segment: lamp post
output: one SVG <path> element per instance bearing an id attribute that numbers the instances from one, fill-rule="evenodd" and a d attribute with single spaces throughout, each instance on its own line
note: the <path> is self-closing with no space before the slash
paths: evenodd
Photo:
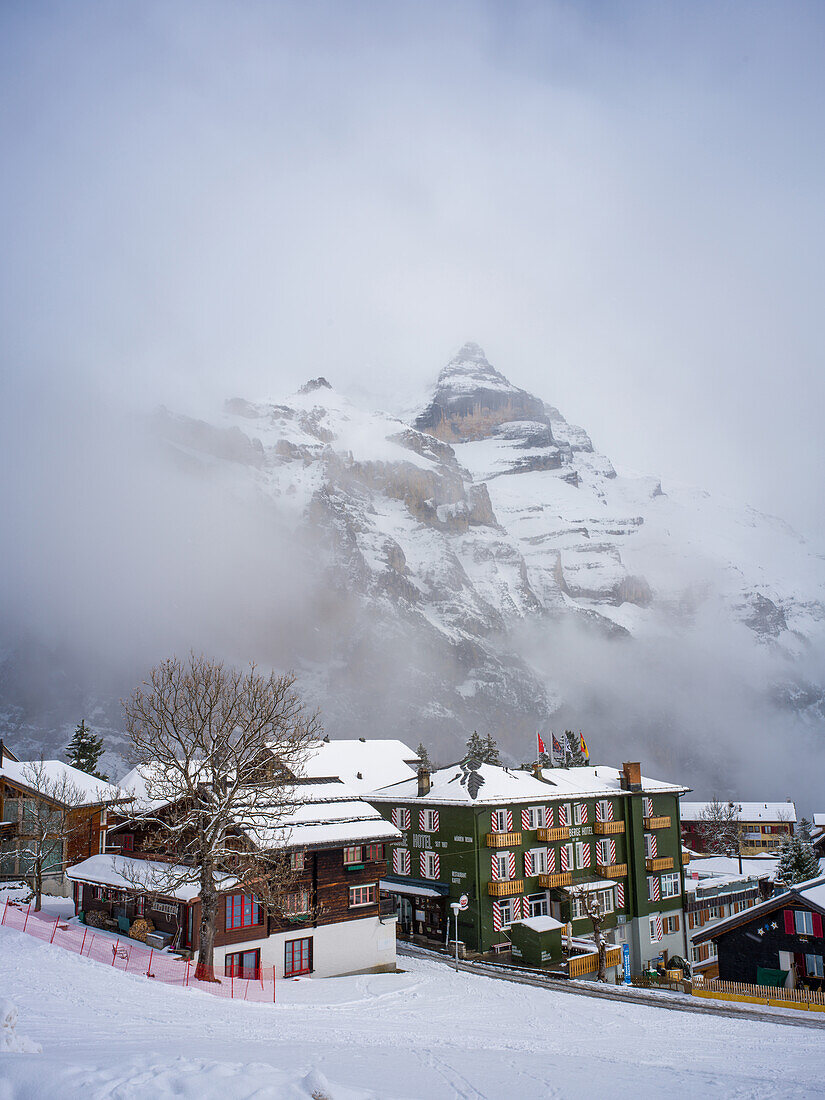
<path id="1" fill-rule="evenodd" d="M 458 914 L 461 908 L 460 902 L 451 902 L 450 906 L 453 912 L 455 920 L 455 967 L 456 971 L 459 969 L 458 964 Z"/>

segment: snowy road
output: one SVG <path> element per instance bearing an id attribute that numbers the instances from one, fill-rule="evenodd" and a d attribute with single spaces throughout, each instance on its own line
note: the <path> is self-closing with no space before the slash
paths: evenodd
<path id="1" fill-rule="evenodd" d="M 463 1098 L 499 1100 L 589 1096 L 606 1089 L 612 1096 L 725 1097 L 821 1096 L 825 1070 L 825 1043 L 816 1031 L 607 1002 L 453 971 L 427 959 L 402 959 L 407 973 L 280 983 L 276 1006 L 227 1002 L 193 990 L 177 990 L 122 973 L 0 927 L 0 994 L 19 1005 L 19 1033 L 43 1045 L 43 1054 L 0 1054 L 0 1100 L 186 1097 L 227 1100 L 246 1097 L 306 1100 L 319 1088 L 332 1100 Z"/>

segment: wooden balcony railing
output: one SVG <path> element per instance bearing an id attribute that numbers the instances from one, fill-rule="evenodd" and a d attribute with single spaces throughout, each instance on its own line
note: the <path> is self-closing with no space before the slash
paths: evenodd
<path id="1" fill-rule="evenodd" d="M 569 839 L 569 827 L 565 826 L 548 828 L 539 828 L 537 831 L 537 837 L 540 842 L 551 842 Z"/>
<path id="2" fill-rule="evenodd" d="M 521 832 L 503 832 L 486 834 L 486 845 L 491 848 L 505 848 L 513 846 L 519 846 L 522 842 L 522 836 Z"/>
<path id="3" fill-rule="evenodd" d="M 652 830 L 665 828 L 669 828 L 671 824 L 671 816 L 660 816 L 644 817 L 644 828 L 647 830 Z"/>
<path id="4" fill-rule="evenodd" d="M 558 873 L 548 874 L 540 874 L 538 877 L 540 887 L 545 888 L 552 888 L 572 885 L 572 872 L 567 871 Z"/>
<path id="5" fill-rule="evenodd" d="M 648 858 L 645 862 L 647 871 L 659 871 L 672 869 L 674 865 L 674 859 L 671 857 L 663 857 L 661 858 Z"/>
<path id="6" fill-rule="evenodd" d="M 597 972 L 598 968 L 598 952 L 577 956 L 569 958 L 568 967 L 569 978 L 573 978 Z M 606 967 L 621 966 L 622 958 L 622 948 L 610 946 L 606 951 Z"/>
<path id="7" fill-rule="evenodd" d="M 686 852 L 682 852 L 681 859 L 683 867 L 684 866 L 690 863 L 691 858 L 690 854 Z"/>
<path id="8" fill-rule="evenodd" d="M 594 823 L 594 833 L 603 835 L 622 834 L 625 832 L 625 825 L 624 821 L 603 822 L 598 821 Z"/>
<path id="9" fill-rule="evenodd" d="M 496 897 L 509 896 L 523 893 L 524 887 L 524 883 L 522 879 L 515 879 L 507 881 L 493 881 L 488 884 L 488 892 L 489 896 Z"/>
<path id="10" fill-rule="evenodd" d="M 601 877 L 609 879 L 621 878 L 627 876 L 627 863 L 606 865 L 596 864 L 596 873 Z"/>

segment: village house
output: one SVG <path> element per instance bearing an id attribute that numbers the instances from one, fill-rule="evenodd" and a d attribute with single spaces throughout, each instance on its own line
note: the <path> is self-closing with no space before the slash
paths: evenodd
<path id="1" fill-rule="evenodd" d="M 32 886 L 35 861 L 39 856 L 42 868 L 42 891 L 52 894 L 67 894 L 68 886 L 64 873 L 67 866 L 105 850 L 109 815 L 114 807 L 124 802 L 123 793 L 115 786 L 57 760 L 20 761 L 0 739 L 0 879 L 24 879 Z"/>
<path id="2" fill-rule="evenodd" d="M 373 791 L 367 798 L 402 832 L 402 841 L 393 845 L 391 869 L 381 886 L 396 899 L 400 932 L 446 942 L 452 902 L 459 902 L 458 937 L 472 952 L 508 951 L 522 932 L 514 926 L 538 920 L 544 936 L 561 942 L 560 927 L 575 938 L 593 932 L 581 895 L 594 890 L 602 903 L 608 940 L 616 946 L 629 945 L 633 970 L 686 953 L 679 812 L 679 799 L 687 788 L 642 777 L 639 763 L 624 764 L 622 772 L 606 766 L 543 769 L 537 773 L 465 761 Z"/>
<path id="3" fill-rule="evenodd" d="M 759 903 L 771 892 L 771 876 L 775 861 L 745 860 L 747 867 L 756 869 L 739 872 L 736 868 L 737 861 L 723 857 L 717 859 L 694 859 L 685 873 L 685 911 L 689 954 L 686 959 L 691 965 L 693 975 L 701 974 L 706 978 L 718 978 L 718 963 L 714 941 L 710 939 L 695 945 L 694 935 L 731 915 L 735 915 Z M 725 863 L 729 866 L 709 866 Z"/>
<path id="4" fill-rule="evenodd" d="M 720 980 L 766 986 L 802 987 L 820 991 L 824 988 L 825 968 L 825 876 L 798 884 L 758 904 L 731 915 L 712 926 L 699 931 L 692 937 L 695 947 L 714 940 L 718 957 L 718 976 Z"/>
<path id="5" fill-rule="evenodd" d="M 295 777 L 296 805 L 287 822 L 269 830 L 262 829 L 248 839 L 263 850 L 278 848 L 289 853 L 293 873 L 280 915 L 269 914 L 254 896 L 237 892 L 229 865 L 220 886 L 222 897 L 215 940 L 215 968 L 217 974 L 251 977 L 274 973 L 277 978 L 311 974 L 318 977 L 395 970 L 395 909 L 381 902 L 379 884 L 386 872 L 387 845 L 399 839 L 399 832 L 335 774 L 323 774 L 341 750 L 327 750 L 320 741 L 313 746 L 307 768 L 312 774 Z M 108 851 L 70 869 L 76 910 L 87 918 L 96 909 L 125 932 L 138 916 L 149 916 L 156 929 L 156 941 L 193 954 L 199 947 L 200 915 L 196 867 L 190 881 L 169 888 L 168 868 L 152 848 L 151 833 L 134 814 L 111 829 Z M 160 815 L 168 810 L 161 800 L 148 798 L 146 765 L 125 776 L 121 784 L 134 793 L 145 814 Z"/>
<path id="6" fill-rule="evenodd" d="M 792 835 L 797 818 L 795 805 L 790 799 L 785 802 L 734 802 L 739 830 L 739 855 L 748 856 L 768 854 L 778 851 L 785 839 Z M 682 840 L 686 847 L 697 853 L 705 853 L 711 851 L 702 830 L 710 802 L 681 802 Z"/>

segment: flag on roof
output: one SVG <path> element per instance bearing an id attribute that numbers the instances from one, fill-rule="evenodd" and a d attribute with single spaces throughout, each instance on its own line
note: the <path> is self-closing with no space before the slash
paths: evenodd
<path id="1" fill-rule="evenodd" d="M 583 756 L 584 755 L 585 759 L 589 760 L 590 754 L 583 735 L 580 734 L 580 745 Z"/>

